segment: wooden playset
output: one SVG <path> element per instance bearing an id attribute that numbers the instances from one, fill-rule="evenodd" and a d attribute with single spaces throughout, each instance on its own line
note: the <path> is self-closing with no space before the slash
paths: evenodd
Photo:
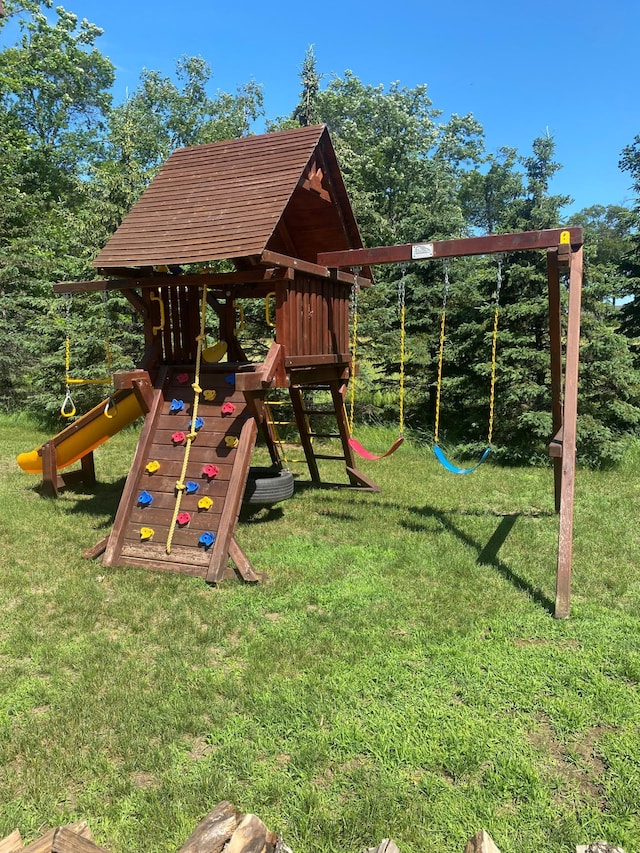
<path id="1" fill-rule="evenodd" d="M 226 575 L 230 558 L 242 579 L 258 578 L 234 536 L 258 431 L 263 433 L 275 469 L 283 463 L 266 396 L 274 388 L 287 389 L 312 483 L 321 484 L 320 459 L 337 459 L 344 469 L 347 487 L 376 491 L 378 486 L 356 468 L 354 452 L 373 459 L 353 438 L 345 406 L 346 388 L 354 373 L 350 340 L 350 297 L 371 282 L 370 265 L 429 261 L 436 258 L 547 249 L 554 437 L 548 450 L 554 459 L 556 510 L 560 513 L 556 605 L 556 617 L 569 615 L 582 265 L 582 230 L 573 228 L 364 249 L 328 133 L 325 127 L 309 127 L 181 149 L 173 153 L 93 263 L 104 279 L 55 285 L 57 294 L 120 290 L 144 320 L 145 353 L 136 371 L 114 375 L 115 393 L 41 447 L 17 459 L 25 470 L 42 474 L 44 489 L 53 495 L 75 477 L 94 483 L 93 450 L 120 429 L 144 414 L 143 428 L 110 535 L 85 554 L 103 557 L 104 565 L 131 565 L 194 575 L 216 583 Z M 249 361 L 238 337 L 238 301 L 250 298 L 275 304 L 274 340 L 264 361 Z M 559 277 L 566 271 L 570 280 L 564 380 Z M 339 438 L 342 453 L 326 456 L 313 439 Z M 212 315 L 217 318 L 216 344 L 208 347 L 206 329 Z M 320 388 L 330 402 L 319 408 L 308 400 Z M 225 262 L 229 271 L 211 270 L 213 262 Z M 80 471 L 62 471 L 80 461 Z M 314 429 L 316 414 L 326 420 Z M 326 417 L 336 425 L 328 432 Z"/>
<path id="2" fill-rule="evenodd" d="M 110 536 L 88 551 L 88 556 L 103 556 L 104 565 L 136 565 L 191 574 L 215 583 L 225 576 L 229 556 L 244 580 L 257 578 L 234 536 L 258 430 L 263 432 L 274 466 L 281 462 L 265 402 L 266 393 L 275 387 L 287 388 L 312 482 L 321 484 L 320 459 L 338 459 L 345 472 L 345 486 L 377 491 L 376 484 L 356 469 L 344 405 L 344 394 L 349 375 L 349 303 L 354 277 L 316 264 L 317 252 L 363 246 L 326 127 L 312 127 L 180 149 L 170 157 L 93 263 L 107 279 L 55 285 L 56 293 L 120 290 L 144 318 L 145 352 L 137 371 L 115 375 L 115 395 L 80 418 L 44 445 L 17 460 L 26 471 L 42 472 L 44 489 L 52 494 L 75 477 L 94 482 L 93 449 L 141 414 L 146 418 Z M 250 363 L 238 338 L 236 300 L 259 299 L 274 304 L 275 338 L 263 363 Z M 339 438 L 343 452 L 328 457 L 319 451 L 315 437 Z M 217 344 L 206 346 L 207 313 L 217 316 Z M 323 389 L 330 403 L 319 410 L 306 403 L 314 389 Z M 209 264 L 228 260 L 230 272 L 209 272 Z M 82 470 L 68 474 L 61 470 L 79 461 Z M 336 425 L 328 432 L 326 425 L 329 414 Z"/>
<path id="3" fill-rule="evenodd" d="M 317 261 L 333 269 L 344 269 L 380 264 L 417 262 L 466 256 L 498 254 L 536 250 L 547 250 L 547 260 L 551 387 L 553 436 L 548 448 L 554 464 L 555 509 L 559 514 L 559 527 L 555 609 L 556 619 L 569 617 L 571 587 L 578 382 L 581 302 L 583 263 L 583 228 L 570 228 L 506 234 L 414 244 L 320 253 Z M 561 314 L 560 279 L 564 273 L 569 277 L 569 297 L 563 371 L 563 334 Z M 438 450 L 436 425 L 435 452 L 440 461 L 453 473 L 468 473 L 471 469 L 455 469 Z M 498 311 L 496 302 L 493 341 L 492 373 L 495 368 L 495 342 Z M 492 396 L 494 381 L 492 374 Z"/>

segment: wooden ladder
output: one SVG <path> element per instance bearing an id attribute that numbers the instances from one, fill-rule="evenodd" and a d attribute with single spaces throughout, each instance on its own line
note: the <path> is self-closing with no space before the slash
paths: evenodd
<path id="1" fill-rule="evenodd" d="M 341 378 L 329 379 L 325 381 L 309 383 L 292 379 L 289 390 L 296 423 L 312 482 L 317 485 L 321 485 L 322 481 L 318 465 L 318 460 L 340 461 L 344 463 L 350 487 L 368 491 L 379 492 L 381 487 L 356 468 L 354 455 L 349 443 L 349 430 L 342 392 L 343 382 Z M 319 408 L 307 406 L 303 394 L 308 391 L 330 391 L 331 401 L 325 406 Z M 334 453 L 318 452 L 313 439 L 339 439 L 341 443 L 342 453 Z M 316 418 L 334 417 L 337 431 L 328 431 L 324 429 L 316 429 L 312 426 Z"/>

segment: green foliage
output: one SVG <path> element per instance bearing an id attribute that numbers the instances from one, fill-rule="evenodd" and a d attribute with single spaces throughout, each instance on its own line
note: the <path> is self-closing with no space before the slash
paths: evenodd
<path id="1" fill-rule="evenodd" d="M 125 102 L 115 108 L 111 117 L 108 149 L 114 161 L 133 161 L 148 179 L 176 148 L 238 137 L 248 133 L 252 122 L 262 115 L 263 96 L 260 86 L 252 81 L 239 86 L 235 95 L 218 92 L 214 98 L 208 92 L 212 70 L 203 58 L 184 56 L 177 62 L 175 76 L 177 83 L 154 70 L 142 69 L 140 86 Z"/>
<path id="2" fill-rule="evenodd" d="M 262 88 L 252 80 L 232 93 L 210 94 L 212 71 L 203 58 L 183 56 L 171 77 L 143 68 L 139 86 L 126 101 L 111 108 L 112 64 L 95 46 L 102 30 L 59 6 L 52 14 L 50 0 L 7 1 L 6 12 L 20 21 L 20 40 L 0 53 L 0 335 L 14 344 L 0 352 L 0 405 L 56 418 L 63 386 L 65 337 L 59 301 L 51 298 L 52 282 L 92 278 L 91 262 L 173 149 L 247 134 L 263 111 Z M 554 161 L 554 140 L 548 134 L 533 141 L 530 155 L 505 146 L 495 153 L 485 152 L 482 126 L 473 115 L 443 117 L 428 95 L 427 86 L 367 86 L 350 70 L 322 87 L 313 47 L 309 47 L 300 68 L 300 99 L 289 117 L 267 124 L 271 128 L 323 122 L 328 124 L 366 245 L 385 245 L 489 232 L 540 229 L 558 226 L 567 197 L 549 194 L 549 181 L 561 166 Z M 586 233 L 583 351 L 585 362 L 580 389 L 580 453 L 589 464 L 606 464 L 618 458 L 627 439 L 638 431 L 639 381 L 632 352 L 640 338 L 638 279 L 638 209 L 590 207 L 573 217 Z M 546 273 L 544 257 L 524 253 L 505 258 L 498 349 L 495 450 L 502 459 L 530 463 L 545 459 L 550 429 Z M 442 433 L 458 452 L 476 454 L 486 439 L 491 362 L 490 350 L 495 264 L 481 259 L 455 261 L 448 317 L 442 401 Z M 362 363 L 356 414 L 367 421 L 386 422 L 397 420 L 400 324 L 397 302 L 402 270 L 384 266 L 376 271 L 376 286 L 360 292 L 358 355 Z M 443 276 L 440 265 L 429 264 L 406 269 L 406 421 L 416 435 L 432 433 Z M 103 369 L 104 320 L 99 298 L 75 298 L 72 321 L 75 368 L 86 376 Z M 110 299 L 112 349 L 117 366 L 130 367 L 141 354 L 140 321 L 127 301 L 116 295 Z M 259 306 L 247 305 L 243 343 L 249 356 L 260 358 L 272 338 Z M 639 188 L 639 139 L 623 150 L 621 164 Z M 90 405 L 99 391 L 77 391 L 82 404 Z"/>
<path id="3" fill-rule="evenodd" d="M 302 126 L 310 126 L 320 123 L 318 107 L 318 98 L 321 76 L 317 70 L 315 53 L 312 45 L 307 49 L 300 74 L 302 88 L 299 102 L 293 113 L 292 119 Z"/>
<path id="4" fill-rule="evenodd" d="M 93 45 L 103 31 L 85 19 L 79 23 L 76 15 L 59 5 L 56 9 L 57 21 L 51 26 L 46 15 L 35 9 L 30 18 L 21 18 L 20 25 L 23 33 L 18 45 L 6 49 L 0 53 L 0 94 L 4 111 L 28 135 L 32 147 L 41 159 L 43 168 L 52 164 L 63 171 L 75 170 L 95 153 L 96 126 L 100 127 L 112 99 L 108 91 L 114 80 L 114 66 Z"/>

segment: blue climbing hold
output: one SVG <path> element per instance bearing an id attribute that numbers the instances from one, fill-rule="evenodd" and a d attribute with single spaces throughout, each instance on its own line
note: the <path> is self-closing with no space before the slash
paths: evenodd
<path id="1" fill-rule="evenodd" d="M 171 403 L 169 408 L 170 413 L 174 413 L 183 411 L 184 407 L 184 401 L 174 398 Z"/>
<path id="2" fill-rule="evenodd" d="M 139 506 L 148 506 L 152 504 L 153 500 L 153 496 L 145 490 L 139 494 L 137 502 Z"/>
<path id="3" fill-rule="evenodd" d="M 231 386 L 235 386 L 235 374 L 231 373 L 233 374 L 228 374 L 225 378 L 225 382 Z"/>
<path id="4" fill-rule="evenodd" d="M 190 421 L 189 426 L 194 428 L 196 431 L 201 429 L 204 425 L 204 419 L 199 416 L 195 418 L 195 423 L 194 420 Z"/>
<path id="5" fill-rule="evenodd" d="M 199 484 L 194 481 L 187 481 L 185 485 L 185 489 L 187 494 L 192 494 L 196 493 L 199 489 Z"/>
<path id="6" fill-rule="evenodd" d="M 198 541 L 200 545 L 202 545 L 206 548 L 210 547 L 214 543 L 216 539 L 215 533 L 209 531 L 205 531 L 200 537 Z"/>

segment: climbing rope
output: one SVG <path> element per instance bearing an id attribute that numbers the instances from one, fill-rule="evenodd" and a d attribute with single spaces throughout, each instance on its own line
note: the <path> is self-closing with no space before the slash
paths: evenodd
<path id="1" fill-rule="evenodd" d="M 173 515 L 166 542 L 166 553 L 170 555 L 175 530 L 180 512 L 182 497 L 187 488 L 185 478 L 188 465 L 191 446 L 197 434 L 196 425 L 199 400 L 203 390 L 200 385 L 200 374 L 203 343 L 206 339 L 205 326 L 206 322 L 207 288 L 205 283 L 202 293 L 200 331 L 196 339 L 197 343 L 196 361 L 194 381 L 192 385 L 194 392 L 194 399 L 190 431 L 185 437 L 186 441 L 182 467 L 179 478 L 175 485 L 176 491 L 176 500 Z"/>

